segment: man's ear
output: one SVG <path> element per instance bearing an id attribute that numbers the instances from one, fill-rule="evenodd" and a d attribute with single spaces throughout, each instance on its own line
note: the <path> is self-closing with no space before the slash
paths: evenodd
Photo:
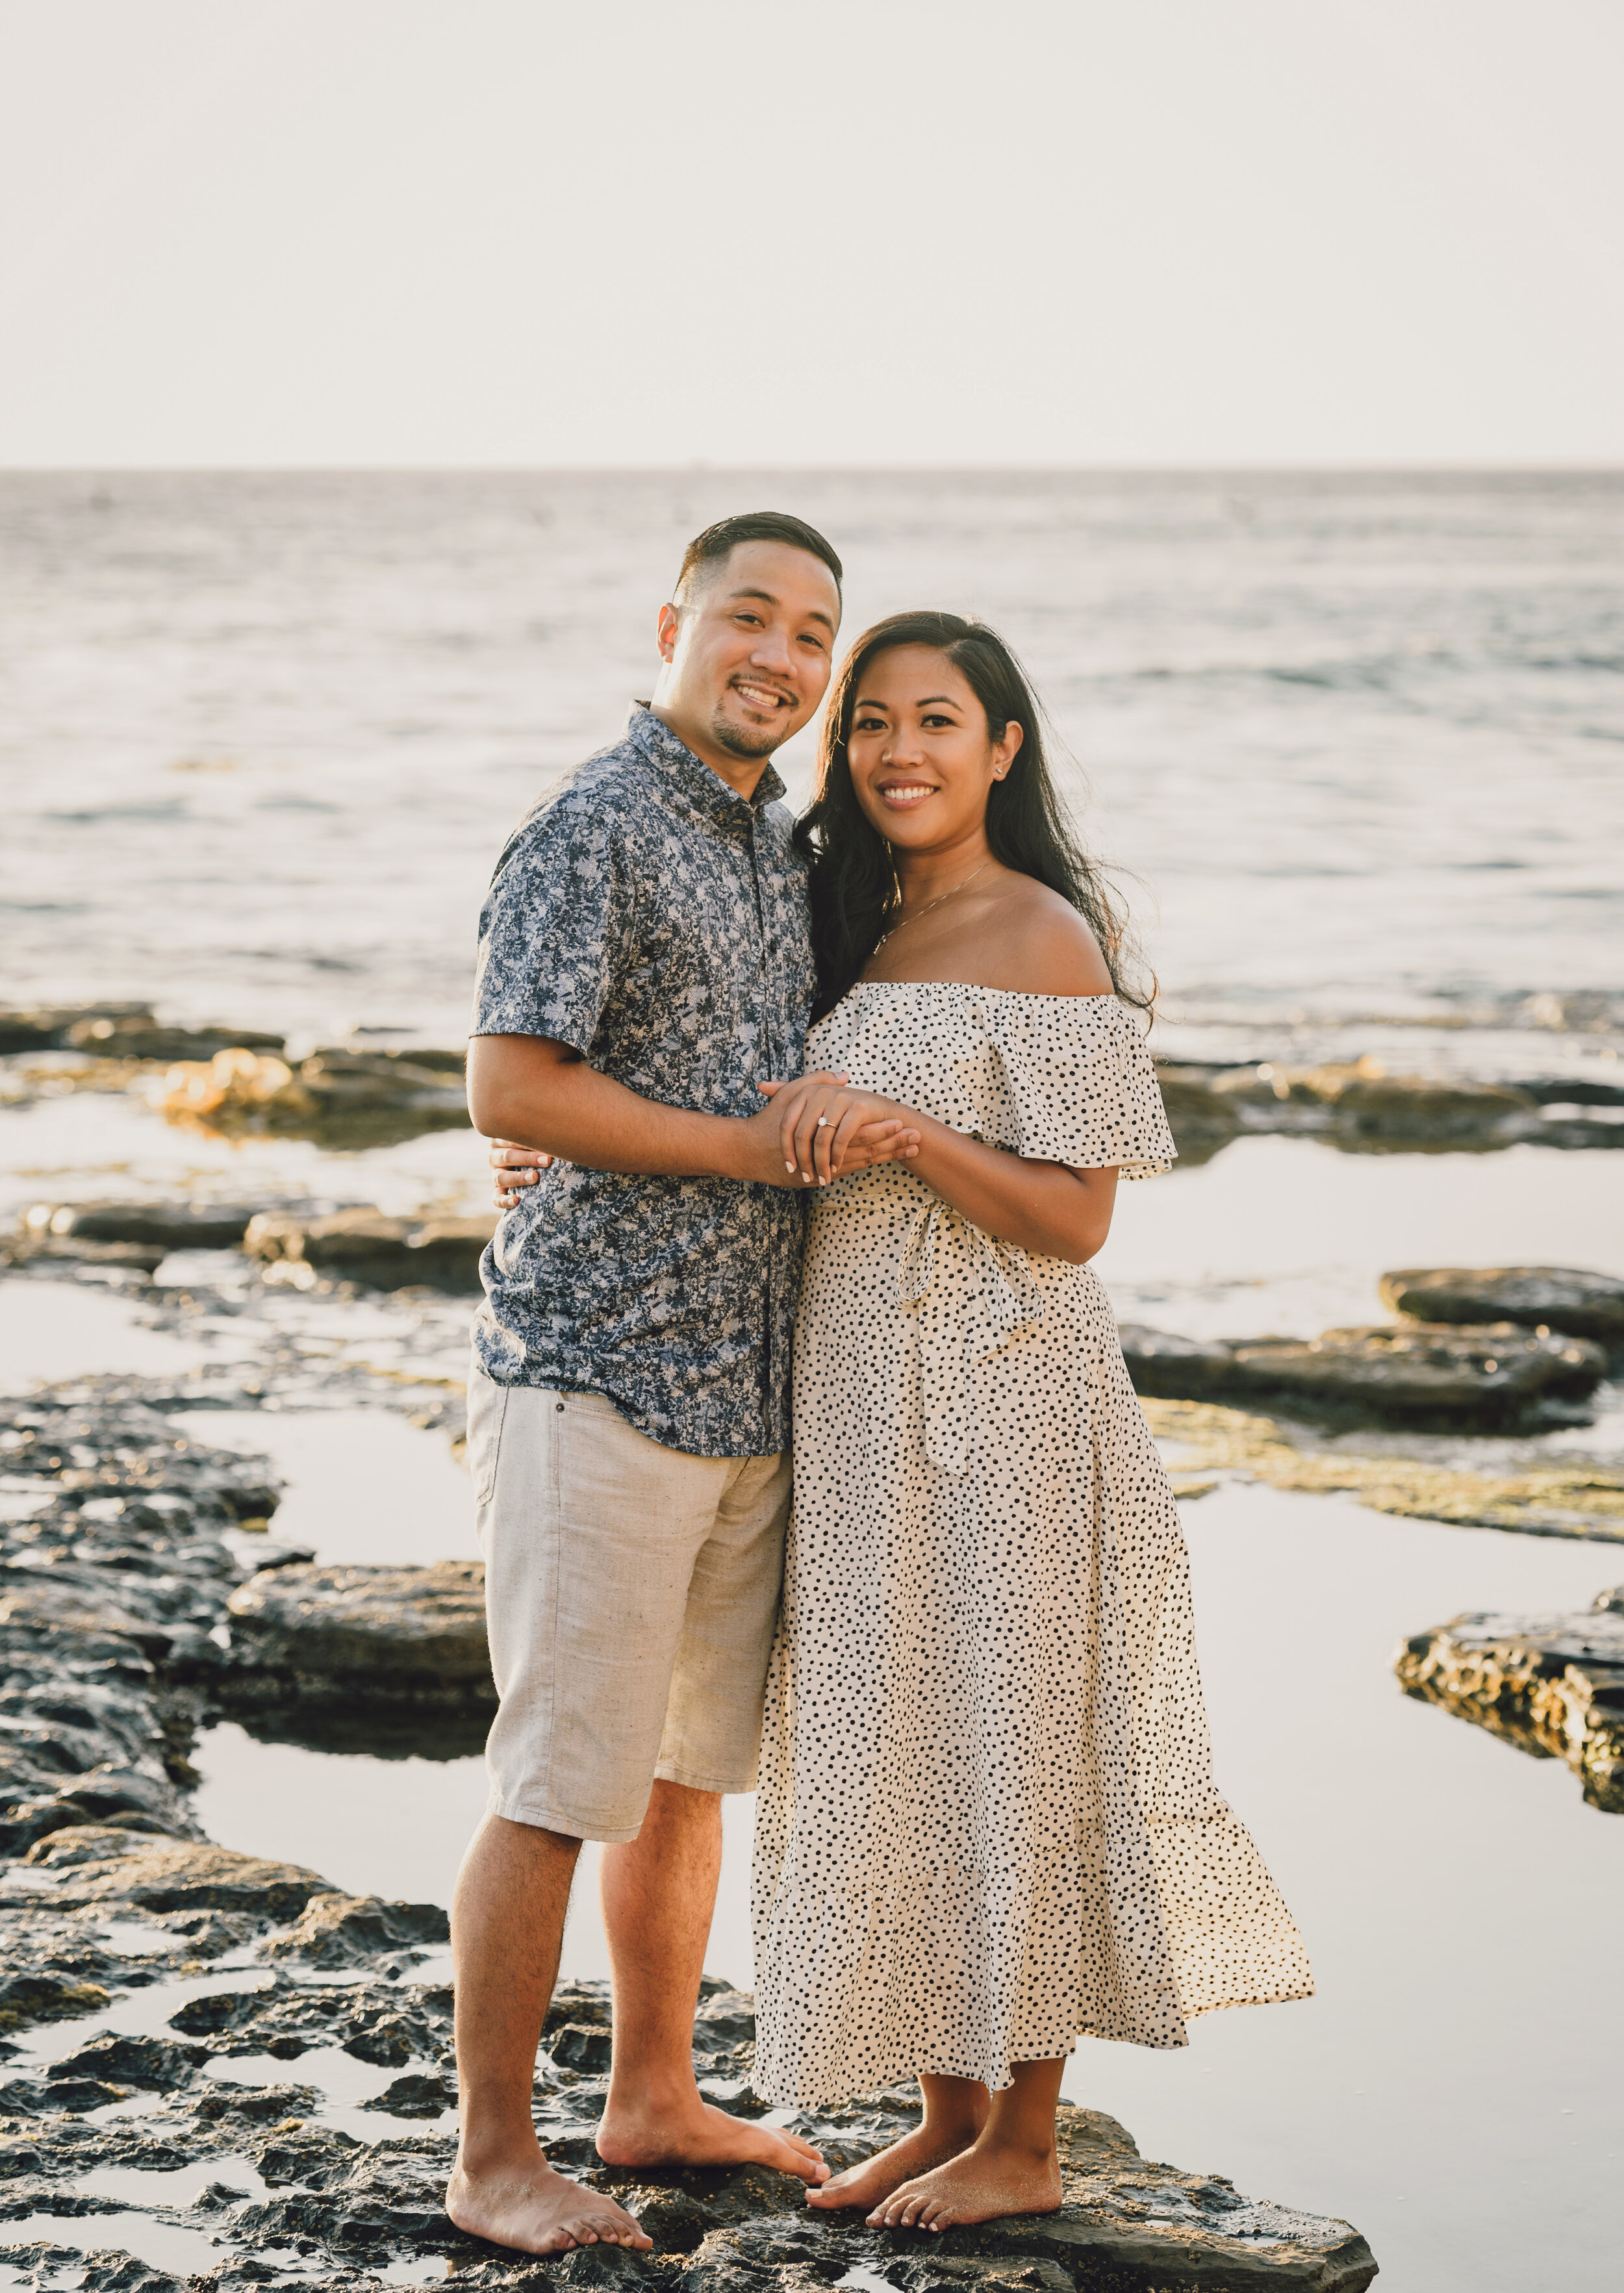
<path id="1" fill-rule="evenodd" d="M 668 663 L 672 660 L 680 624 L 679 610 L 673 604 L 667 602 L 660 608 L 657 623 L 657 646 L 661 659 Z"/>

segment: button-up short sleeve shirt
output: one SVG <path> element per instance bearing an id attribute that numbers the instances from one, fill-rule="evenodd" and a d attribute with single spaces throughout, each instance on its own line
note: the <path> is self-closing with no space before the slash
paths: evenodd
<path id="1" fill-rule="evenodd" d="M 800 1073 L 813 982 L 803 862 L 793 847 L 782 782 L 769 766 L 747 802 L 646 708 L 635 707 L 623 740 L 593 758 L 527 818 L 502 853 L 482 916 L 474 1033 L 538 1035 L 563 1042 L 642 1098 L 721 1116 L 748 1116 L 762 1107 L 759 1081 Z M 477 1358 L 497 1383 L 603 1392 L 633 1424 L 667 1446 L 707 1456 L 768 1455 L 790 1445 L 790 1353 L 802 1229 L 802 1203 L 793 1192 L 733 1179 L 619 1175 L 556 1163 L 503 1218 L 481 1266 L 486 1294 L 474 1333 Z"/>

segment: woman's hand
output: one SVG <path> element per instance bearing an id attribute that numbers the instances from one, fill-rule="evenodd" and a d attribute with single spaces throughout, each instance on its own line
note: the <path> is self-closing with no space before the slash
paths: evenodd
<path id="1" fill-rule="evenodd" d="M 496 1205 L 501 1211 L 516 1206 L 524 1189 L 537 1184 L 541 1168 L 551 1167 L 553 1156 L 503 1139 L 491 1140 L 488 1158 L 493 1171 L 493 1194 Z"/>
<path id="2" fill-rule="evenodd" d="M 813 1075 L 758 1085 L 775 1103 L 786 1169 L 798 1173 L 803 1184 L 828 1185 L 833 1178 L 892 1160 L 916 1156 L 920 1143 L 919 1117 L 908 1107 L 881 1096 L 847 1086 L 844 1077 Z"/>

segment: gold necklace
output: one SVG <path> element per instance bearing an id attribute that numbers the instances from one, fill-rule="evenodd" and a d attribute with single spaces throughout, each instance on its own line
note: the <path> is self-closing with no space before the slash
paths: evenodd
<path id="1" fill-rule="evenodd" d="M 981 864 L 960 883 L 925 904 L 912 916 L 902 917 L 897 923 L 881 936 L 875 947 L 876 953 L 897 931 L 904 928 L 906 923 L 918 920 L 968 886 L 990 863 L 990 859 Z"/>

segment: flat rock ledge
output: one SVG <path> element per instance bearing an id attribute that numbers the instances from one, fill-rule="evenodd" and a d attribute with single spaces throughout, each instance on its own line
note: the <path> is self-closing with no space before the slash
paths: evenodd
<path id="1" fill-rule="evenodd" d="M 1624 1585 L 1601 1592 L 1590 1611 L 1551 1616 L 1463 1615 L 1404 1642 L 1394 1659 L 1394 1669 L 1407 1693 L 1471 1722 L 1534 1757 L 1563 1759 L 1579 1778 L 1587 1802 L 1603 1811 L 1624 1814 Z"/>
<path id="2" fill-rule="evenodd" d="M 1624 1146 L 1624 1127 L 1617 1119 L 1624 1087 L 1569 1078 L 1534 1077 L 1516 1083 L 1390 1073 L 1377 1058 L 1303 1066 L 1266 1063 L 1228 1067 L 1158 1060 L 1157 1074 L 1169 1121 L 1184 1161 L 1200 1163 L 1238 1136 L 1263 1133 L 1310 1136 L 1352 1152 L 1488 1150 L 1529 1142 L 1571 1148 Z"/>
<path id="3" fill-rule="evenodd" d="M 1475 1327 L 1408 1321 L 1328 1331 L 1313 1339 L 1269 1336 L 1242 1341 L 1198 1341 L 1135 1324 L 1124 1324 L 1118 1333 L 1133 1385 L 1141 1396 L 1181 1399 L 1256 1399 L 1345 1422 L 1397 1423 L 1420 1430 L 1514 1430 L 1566 1417 L 1590 1397 L 1607 1373 L 1607 1357 L 1600 1346 L 1560 1331 L 1534 1332 L 1507 1320 Z"/>
<path id="4" fill-rule="evenodd" d="M 1403 1269 L 1384 1274 L 1380 1280 L 1381 1300 L 1392 1310 L 1430 1324 L 1515 1324 L 1544 1332 L 1559 1332 L 1595 1341 L 1613 1353 L 1624 1349 L 1624 1279 L 1580 1268 L 1522 1268 Z"/>
<path id="5" fill-rule="evenodd" d="M 477 1291 L 481 1256 L 495 1232 L 497 1215 L 425 1221 L 391 1218 L 376 1210 L 362 1209 L 309 1219 L 292 1213 L 261 1213 L 248 1223 L 241 1244 L 249 1257 L 271 1266 L 296 1266 L 386 1289 L 422 1285 L 454 1292 Z"/>
<path id="6" fill-rule="evenodd" d="M 273 1700 L 335 1697 L 346 1703 L 382 1699 L 495 1707 L 486 1636 L 483 1562 L 445 1562 L 428 1568 L 291 1565 L 260 1572 L 230 1595 L 231 1684 L 258 1689 Z"/>
<path id="7" fill-rule="evenodd" d="M 194 1843 L 85 1827 L 38 1843 L 14 1869 L 0 1901 L 0 1951 L 11 1994 L 37 2000 L 10 2027 L 29 2034 L 0 2074 L 0 2238 L 38 2293 L 178 2293 L 178 2279 L 131 2255 L 170 2229 L 193 2257 L 193 2293 L 224 2293 L 289 2278 L 303 2285 L 382 2293 L 388 2273 L 437 2256 L 482 2292 L 611 2281 L 671 2293 L 813 2293 L 847 2280 L 915 2293 L 974 2286 L 1070 2293 L 1362 2292 L 1376 2273 L 1368 2245 L 1349 2224 L 1242 2195 L 1229 2181 L 1142 2159 L 1128 2132 L 1103 2113 L 1068 2107 L 1060 2114 L 1065 2206 L 1052 2216 L 1020 2216 L 935 2237 L 869 2231 L 858 2217 L 808 2215 L 800 2182 L 755 2167 L 723 2172 L 612 2170 L 592 2143 L 606 2087 L 610 2003 L 605 1983 L 565 1984 L 549 2009 L 532 2102 L 539 2135 L 559 2167 L 629 2205 L 655 2241 L 648 2256 L 597 2248 L 544 2261 L 491 2246 L 455 2230 L 440 2202 L 456 2136 L 451 1989 L 418 1965 L 446 1936 L 443 1911 L 344 1895 L 313 1873 Z M 753 2000 L 708 1977 L 694 2026 L 694 2068 L 708 2099 L 739 2116 L 755 2118 Z M 914 2095 L 893 2088 L 792 2121 L 838 2167 L 854 2162 L 914 2123 Z M 372 2070 L 376 2140 L 334 2122 L 322 2068 L 336 2048 Z M 156 1982 L 169 1986 L 167 2021 L 139 2036 L 108 2028 L 119 1997 Z M 133 2199 L 93 2196 L 85 2177 L 118 2167 L 141 2169 L 144 2188 Z M 163 2201 L 164 2175 L 197 2193 L 198 2165 L 221 2164 L 187 2207 Z M 136 1956 L 120 1943 L 133 1917 L 145 1927 Z"/>

